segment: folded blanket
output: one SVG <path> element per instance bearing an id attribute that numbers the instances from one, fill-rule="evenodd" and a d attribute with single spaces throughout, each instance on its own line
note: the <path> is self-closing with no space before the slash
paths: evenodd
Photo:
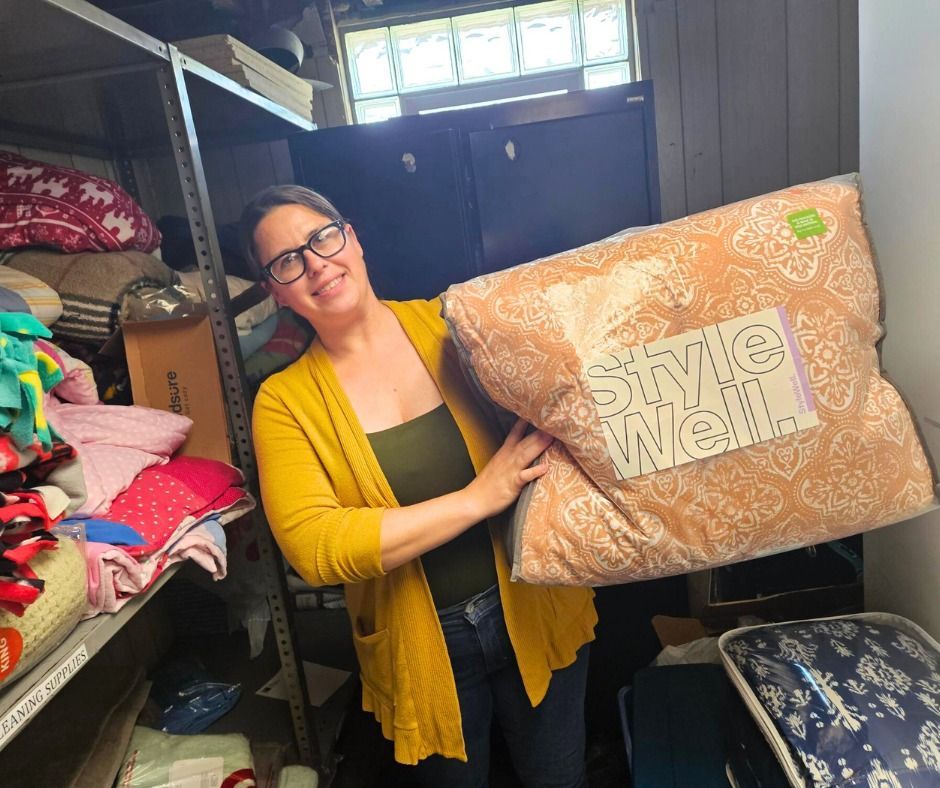
<path id="1" fill-rule="evenodd" d="M 47 327 L 53 325 L 62 314 L 62 304 L 59 295 L 50 287 L 34 276 L 0 265 L 0 311 L 29 313 Z"/>
<path id="2" fill-rule="evenodd" d="M 182 456 L 175 457 L 165 465 L 147 468 L 137 476 L 127 490 L 117 496 L 111 506 L 101 518 L 130 526 L 140 534 L 146 544 L 126 547 L 128 554 L 140 557 L 156 554 L 195 524 L 214 515 L 221 515 L 220 519 L 223 523 L 254 508 L 254 500 L 241 486 L 244 482 L 244 476 L 236 467 L 214 460 Z"/>
<path id="3" fill-rule="evenodd" d="M 116 613 L 132 598 L 145 590 L 172 564 L 190 559 L 210 574 L 214 580 L 224 579 L 227 573 L 226 538 L 221 524 L 226 520 L 225 514 L 197 522 L 189 518 L 176 530 L 175 536 L 160 549 L 139 561 L 133 556 L 134 546 L 113 545 L 100 542 L 88 542 L 86 556 L 88 571 L 88 607 L 83 615 L 86 620 L 102 612 Z M 236 507 L 228 516 L 239 516 L 246 511 Z"/>
<path id="4" fill-rule="evenodd" d="M 86 561 L 88 576 L 87 590 L 88 606 L 82 618 L 89 618 L 101 612 L 117 612 L 133 596 L 144 590 L 148 585 L 150 577 L 143 570 L 138 561 L 120 547 L 104 543 L 88 542 L 86 546 Z"/>
<path id="5" fill-rule="evenodd" d="M 112 545 L 131 546 L 146 544 L 144 540 L 134 529 L 129 526 L 111 521 L 97 518 L 90 518 L 86 519 L 65 521 L 67 524 L 80 523 L 84 525 L 87 541 L 104 543 Z"/>
<path id="6" fill-rule="evenodd" d="M 210 518 L 192 527 L 167 547 L 168 564 L 188 559 L 192 560 L 208 572 L 214 580 L 224 579 L 227 570 L 225 533 L 218 519 Z"/>
<path id="7" fill-rule="evenodd" d="M 91 249 L 124 249 L 135 248 L 151 252 L 161 241 L 160 233 L 133 198 L 114 181 L 71 168 L 30 159 L 8 151 L 0 151 L 0 249 L 27 247 L 53 247 L 70 253 Z"/>
<path id="8" fill-rule="evenodd" d="M 176 274 L 159 259 L 140 251 L 108 252 L 88 252 L 68 254 L 41 249 L 28 250 L 0 255 L 0 264 L 29 274 L 46 283 L 60 295 L 63 308 L 62 314 L 55 325 L 56 336 L 89 343 L 102 343 L 112 335 L 119 326 L 122 308 L 128 295 L 149 289 L 158 290 L 174 283 Z"/>
<path id="9" fill-rule="evenodd" d="M 30 315 L 21 313 L 0 313 L 0 429 L 9 434 L 18 449 L 26 449 L 37 443 L 44 449 L 49 450 L 56 435 L 48 428 L 43 407 L 43 393 L 62 380 L 63 374 L 48 355 L 34 349 L 34 340 L 38 337 L 50 337 L 50 332 L 42 324 Z"/>
<path id="10" fill-rule="evenodd" d="M 37 444 L 25 451 L 18 450 L 8 435 L 0 434 L 0 492 L 14 492 L 40 486 L 54 486 L 68 498 L 64 514 L 72 514 L 85 502 L 86 494 L 82 466 L 73 447 L 64 443 L 54 443 L 50 451 L 44 451 Z"/>
<path id="11" fill-rule="evenodd" d="M 165 411 L 138 406 L 84 405 L 61 403 L 54 396 L 46 398 L 46 408 L 50 422 L 76 449 L 82 462 L 87 499 L 77 512 L 81 515 L 95 515 L 108 509 L 115 497 L 128 488 L 140 472 L 149 467 L 164 463 L 184 442 L 192 424 L 190 418 Z"/>

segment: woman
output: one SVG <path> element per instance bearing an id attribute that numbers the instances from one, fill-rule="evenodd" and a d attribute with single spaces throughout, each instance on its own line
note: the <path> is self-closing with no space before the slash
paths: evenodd
<path id="1" fill-rule="evenodd" d="M 343 583 L 362 677 L 364 710 L 373 711 L 399 762 L 416 765 L 415 781 L 434 786 L 486 785 L 492 718 L 501 724 L 516 769 L 526 785 L 584 785 L 584 694 L 588 643 L 597 620 L 590 588 L 547 588 L 509 582 L 508 561 L 493 519 L 513 504 L 524 485 L 547 472 L 545 464 L 533 464 L 553 439 L 539 430 L 527 435 L 520 421 L 503 440 L 492 414 L 467 388 L 440 312 L 440 301 L 382 302 L 374 295 L 356 232 L 324 197 L 296 185 L 262 190 L 243 211 L 241 227 L 245 255 L 261 268 L 273 298 L 310 322 L 318 336 L 304 357 L 263 383 L 254 404 L 253 427 L 264 507 L 274 535 L 291 565 L 312 585 Z"/>

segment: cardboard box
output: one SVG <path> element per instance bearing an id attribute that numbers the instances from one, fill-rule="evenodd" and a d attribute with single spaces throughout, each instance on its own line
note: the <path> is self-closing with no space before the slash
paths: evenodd
<path id="1" fill-rule="evenodd" d="M 164 320 L 140 321 L 126 321 L 122 327 L 134 404 L 178 413 L 192 419 L 193 425 L 188 438 L 180 450 L 180 454 L 204 457 L 231 463 L 231 453 L 227 417 L 209 317 L 202 308 L 194 315 Z"/>

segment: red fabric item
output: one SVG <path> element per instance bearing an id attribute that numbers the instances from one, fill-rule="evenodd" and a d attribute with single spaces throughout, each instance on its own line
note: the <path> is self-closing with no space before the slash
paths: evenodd
<path id="1" fill-rule="evenodd" d="M 65 252 L 138 250 L 149 253 L 159 246 L 161 237 L 155 225 L 130 195 L 114 182 L 73 169 L 31 160 L 10 152 L 0 152 L 0 249 L 12 249 L 29 246 L 51 247 Z"/>
<path id="2" fill-rule="evenodd" d="M 225 510 L 229 508 L 245 497 L 245 493 L 241 488 L 233 487 L 227 489 L 211 502 L 192 514 L 198 520 L 210 514 Z"/>
<path id="3" fill-rule="evenodd" d="M 28 562 L 40 552 L 47 549 L 53 549 L 57 547 L 57 543 L 49 540 L 36 540 L 7 549 L 2 552 L 2 557 L 19 565 L 18 576 L 24 577 L 30 579 L 35 579 L 36 576 L 32 569 L 28 566 Z"/>
<path id="4" fill-rule="evenodd" d="M 49 516 L 43 499 L 40 493 L 21 491 L 16 493 L 4 495 L 4 500 L 8 502 L 0 508 L 0 546 L 5 545 L 17 544 L 31 537 L 37 531 L 46 531 L 55 523 Z"/>
<path id="5" fill-rule="evenodd" d="M 161 468 L 165 473 L 175 478 L 192 489 L 197 490 L 210 501 L 232 486 L 238 486 L 244 483 L 244 476 L 237 468 L 219 461 L 196 457 L 177 456 Z"/>
<path id="6" fill-rule="evenodd" d="M 9 434 L 0 432 L 0 474 L 16 470 L 28 468 L 37 473 L 43 473 L 36 479 L 45 479 L 51 471 L 60 464 L 77 456 L 75 449 L 68 444 L 60 442 L 54 442 L 50 450 L 44 450 L 38 441 L 33 444 L 26 449 L 21 450 L 17 448 Z M 5 490 L 16 489 L 4 485 Z M 42 469 L 38 466 L 46 464 Z"/>
<path id="7" fill-rule="evenodd" d="M 0 574 L 0 608 L 20 617 L 23 615 L 28 605 L 35 601 L 43 591 L 44 583 L 27 563 L 41 551 L 58 548 L 58 543 L 50 534 L 46 538 L 38 537 L 12 548 L 0 549 L 0 565 L 4 574 Z"/>

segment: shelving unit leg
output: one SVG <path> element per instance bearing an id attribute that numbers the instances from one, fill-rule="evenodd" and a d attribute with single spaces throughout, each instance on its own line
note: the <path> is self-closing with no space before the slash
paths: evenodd
<path id="1" fill-rule="evenodd" d="M 241 356 L 236 346 L 234 318 L 230 310 L 224 270 L 193 118 L 179 52 L 171 45 L 169 49 L 170 63 L 159 70 L 157 76 L 166 121 L 209 311 L 226 401 L 231 436 L 234 442 L 237 463 L 245 474 L 250 487 L 257 493 L 257 476 L 250 435 L 250 405 Z M 294 644 L 284 578 L 270 532 L 262 516 L 256 512 L 251 517 L 260 550 L 260 558 L 284 683 L 292 718 L 300 761 L 324 772 L 330 771 L 321 753 L 315 730 L 308 718 L 309 707 Z"/>

